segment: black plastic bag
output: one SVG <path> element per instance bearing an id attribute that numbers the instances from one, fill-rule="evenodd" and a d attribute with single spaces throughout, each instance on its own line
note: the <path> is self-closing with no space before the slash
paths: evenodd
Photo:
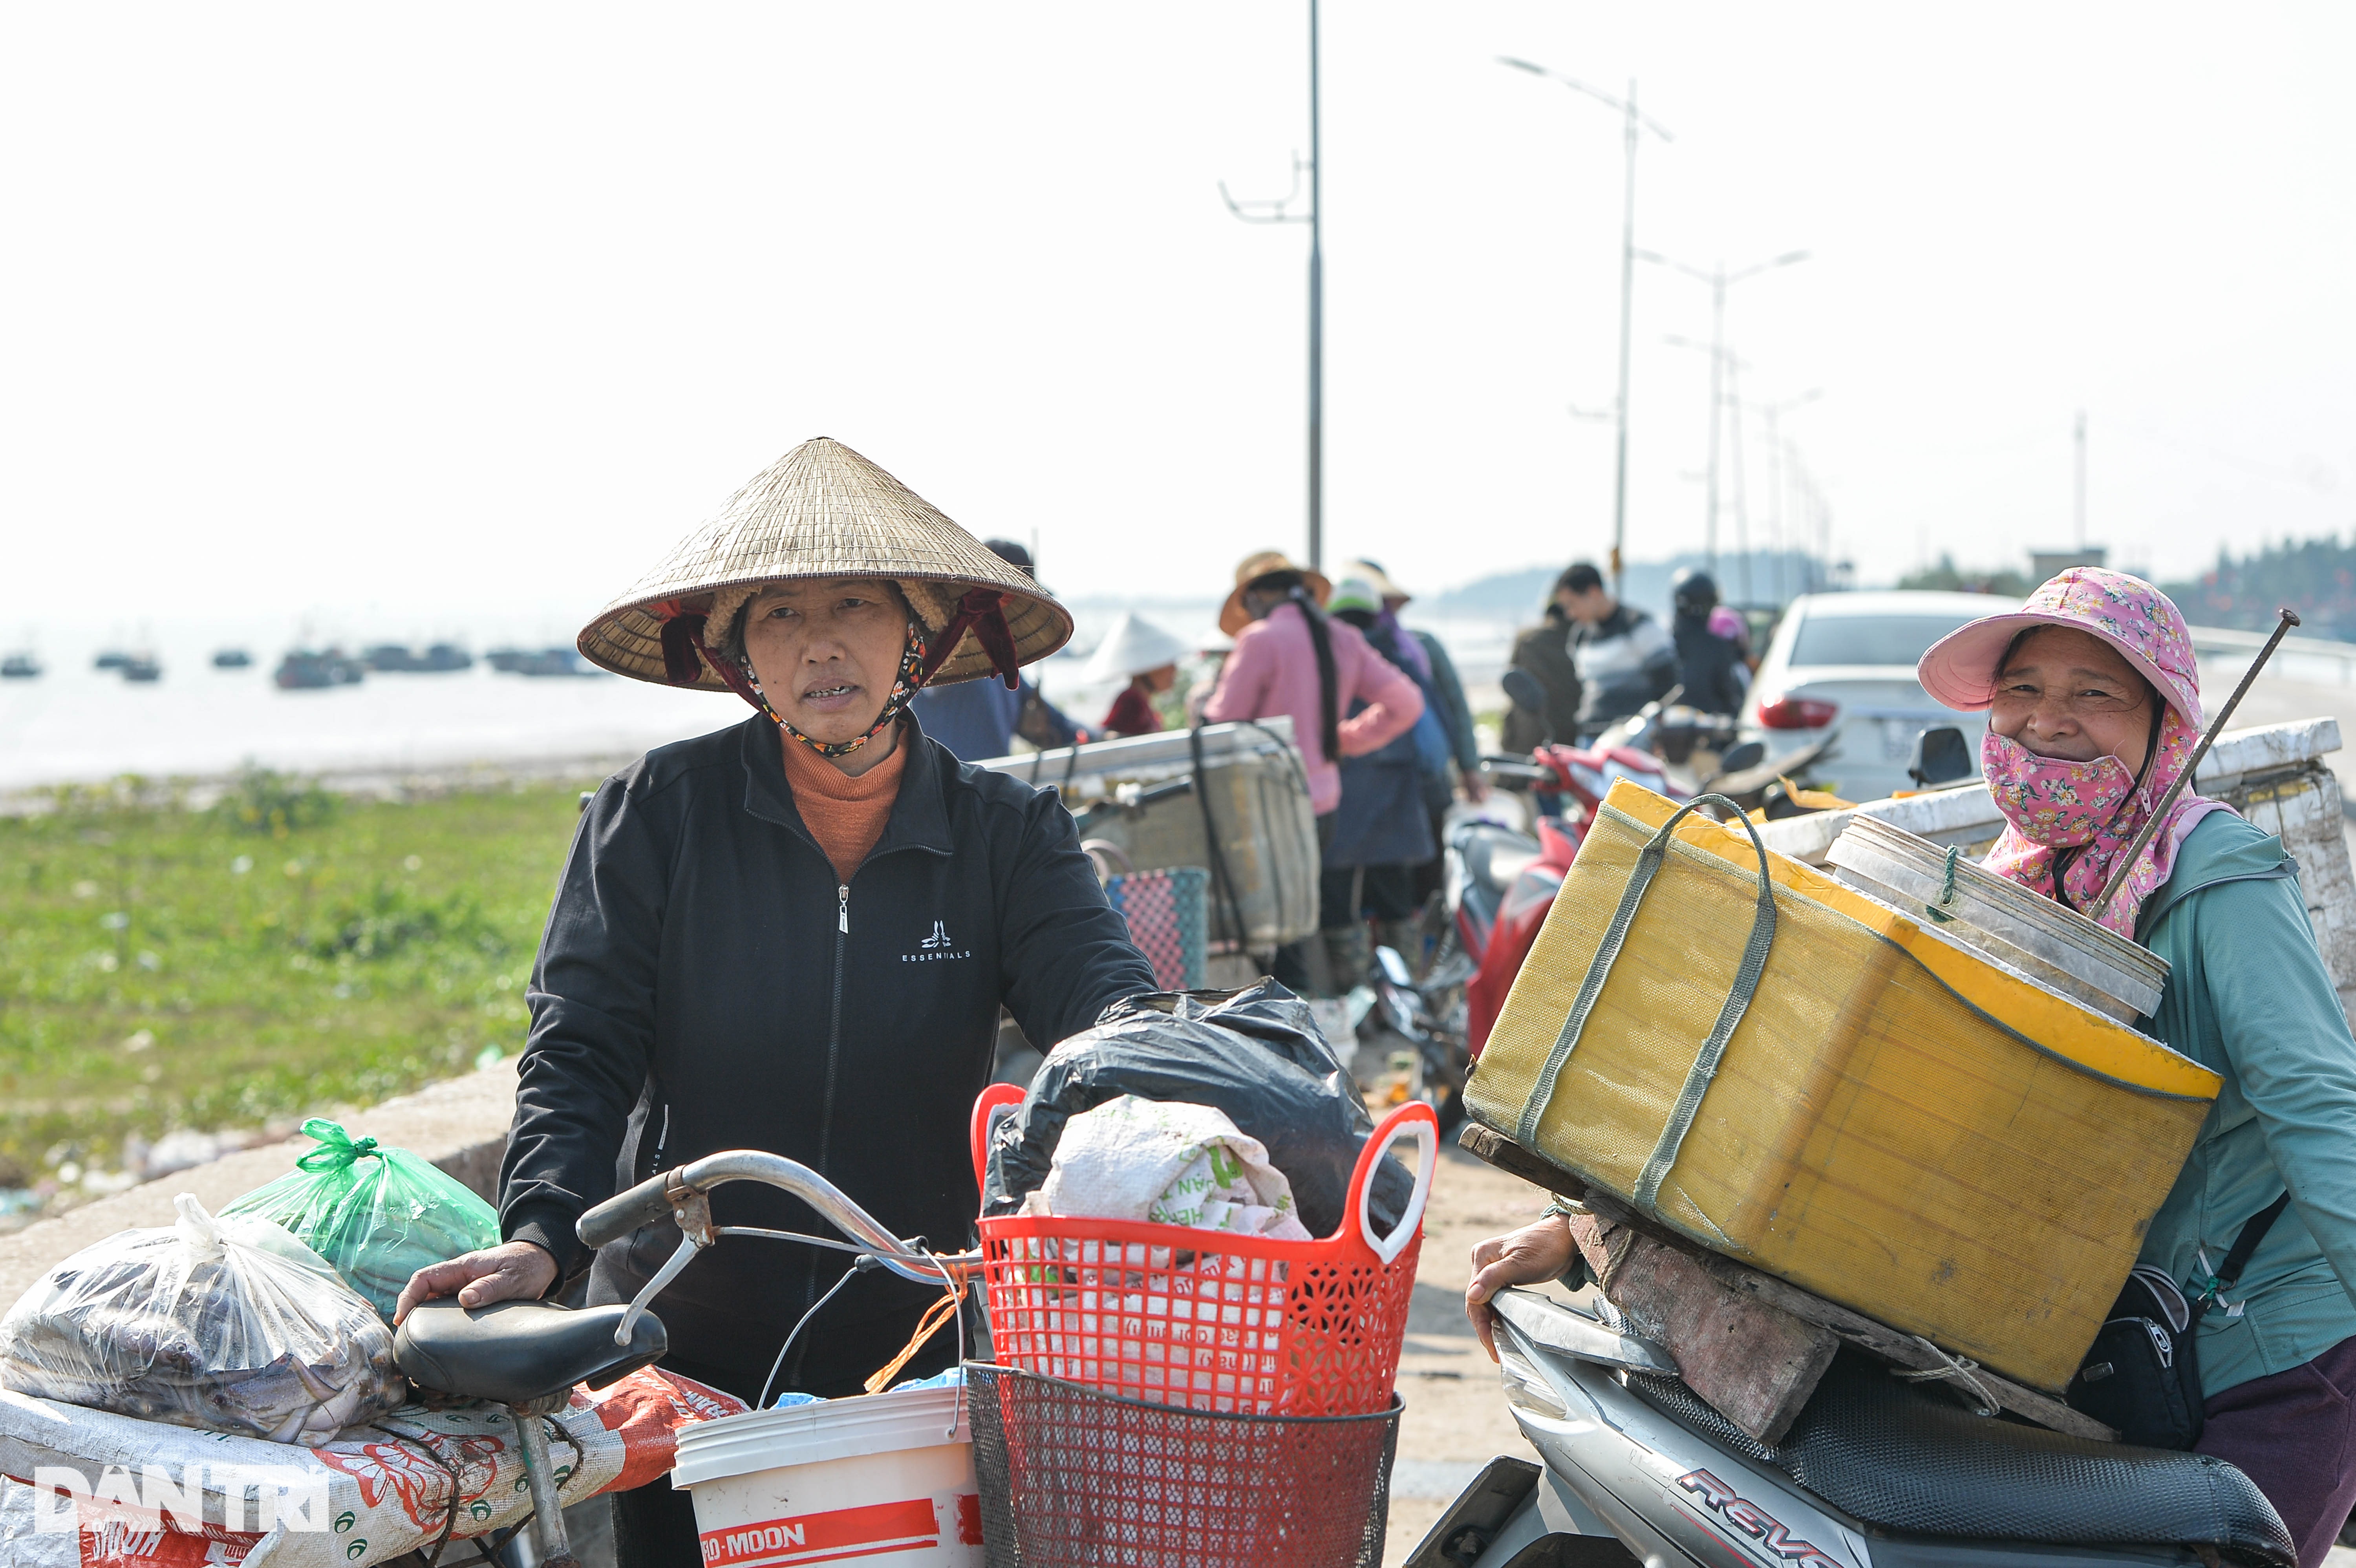
<path id="1" fill-rule="evenodd" d="M 1215 1105 L 1267 1148 L 1271 1163 L 1289 1179 L 1302 1222 L 1319 1238 L 1338 1230 L 1358 1157 L 1376 1124 L 1344 1064 L 1334 1058 L 1305 1003 L 1271 979 L 1233 993 L 1161 993 L 1130 998 L 1109 1008 L 1095 1028 L 1060 1042 L 1035 1073 L 1022 1106 L 1000 1124 L 991 1140 L 981 1211 L 988 1217 L 1010 1214 L 1045 1179 L 1066 1119 L 1121 1095 Z M 1368 1205 L 1377 1233 L 1389 1234 L 1406 1210 L 1414 1178 L 1398 1159 L 1387 1156 L 1376 1171 Z"/>

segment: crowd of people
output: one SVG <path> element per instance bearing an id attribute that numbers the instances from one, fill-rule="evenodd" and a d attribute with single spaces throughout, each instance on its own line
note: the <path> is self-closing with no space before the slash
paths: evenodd
<path id="1" fill-rule="evenodd" d="M 577 1221 L 618 1190 L 723 1149 L 768 1148 L 824 1172 L 896 1235 L 963 1235 L 976 1202 L 966 1134 L 1004 1012 L 1049 1050 L 1160 986 L 1055 797 L 1005 773 L 958 765 L 942 731 L 993 755 L 1026 727 L 1079 733 L 1020 673 L 1068 641 L 1074 624 L 1013 547 L 983 545 L 860 453 L 823 438 L 798 446 L 599 613 L 578 644 L 603 668 L 663 686 L 734 694 L 752 710 L 742 723 L 656 750 L 607 780 L 585 804 L 528 987 L 532 1018 L 500 1179 L 500 1244 L 418 1270 L 400 1296 L 396 1320 L 437 1296 L 468 1307 L 579 1291 L 593 1305 L 626 1301 L 651 1281 L 669 1220 L 593 1250 Z M 2320 1565 L 2356 1495 L 2356 1047 L 2282 840 L 2177 782 L 2190 773 L 2204 717 L 2190 630 L 2164 594 L 2125 574 L 2075 567 L 2013 610 L 1968 624 L 1923 656 L 1922 685 L 1947 707 L 1989 712 L 1982 770 L 2009 825 L 1985 863 L 2000 876 L 2084 912 L 2169 961 L 2169 988 L 2145 1029 L 2220 1074 L 2221 1095 L 2146 1234 L 2140 1272 L 2203 1304 L 2196 1359 L 2168 1373 L 2204 1413 L 2192 1446 L 2248 1474 L 2280 1514 L 2303 1568 Z M 1439 642 L 1399 623 L 1408 598 L 1374 561 L 1351 562 L 1337 579 L 1269 553 L 1242 563 L 1220 620 L 1234 646 L 1190 716 L 1208 721 L 1290 717 L 1326 850 L 1324 956 L 1355 962 L 1366 919 L 1400 919 L 1434 848 L 1432 811 L 1451 793 L 1482 789 L 1462 688 Z M 701 1255 L 661 1296 L 671 1370 L 741 1397 L 851 1395 L 885 1361 L 922 1377 L 953 1362 L 955 1338 L 916 1336 L 939 1296 L 824 1251 L 741 1248 Z M 1554 615 L 1515 655 L 1549 686 L 1538 738 L 1576 736 L 1678 686 L 1717 702 L 1740 692 L 1748 651 L 1705 578 L 1682 580 L 1670 629 L 1618 602 L 1591 565 L 1558 581 Z M 659 1476 L 616 1497 L 616 1559 L 627 1568 L 688 1568 L 703 1561 L 691 1498 Z M 1477 1244 L 1466 1304 L 1484 1338 L 1493 1292 L 1559 1275 L 1571 1249 L 1556 1209 L 1535 1225 Z M 1183 649 L 1133 622 L 1102 649 L 1106 675 L 1128 681 L 1105 728 L 1153 723 Z M 784 1195 L 760 1188 L 714 1205 L 722 1222 L 775 1233 L 813 1222 Z"/>
<path id="2" fill-rule="evenodd" d="M 1083 677 L 1094 687 L 1120 683 L 1108 712 L 1093 726 L 1066 715 L 1025 676 L 1018 688 L 980 681 L 919 691 L 911 706 L 928 733 L 967 762 L 1008 755 L 1017 737 L 1043 749 L 1156 732 L 1171 722 L 1222 722 L 1289 716 L 1301 752 L 1319 828 L 1322 931 L 1318 945 L 1279 954 L 1278 977 L 1313 993 L 1346 989 L 1367 971 L 1376 942 L 1414 952 L 1419 914 L 1440 882 L 1446 812 L 1460 797 L 1478 803 L 1487 794 L 1471 708 L 1449 650 L 1432 632 L 1408 627 L 1398 617 L 1412 598 L 1376 560 L 1350 560 L 1333 577 L 1271 550 L 1243 560 L 1218 619 L 1219 644 L 1198 649 L 1134 613 L 1124 614 L 1088 658 Z M 1541 710 L 1507 709 L 1500 740 L 1506 752 L 1525 754 L 1548 742 L 1583 743 L 1653 702 L 1672 698 L 1711 713 L 1738 711 L 1754 663 L 1745 618 L 1722 603 L 1709 574 L 1687 569 L 1674 581 L 1671 626 L 1616 597 L 1598 566 L 1580 560 L 1557 578 L 1538 624 L 1517 635 L 1510 663 L 1536 677 L 1547 698 Z M 1177 699 L 1179 666 L 1195 652 L 1219 659 L 1215 676 Z M 989 540 L 985 547 L 1028 576 L 1034 571 L 1029 551 L 1010 540 Z"/>

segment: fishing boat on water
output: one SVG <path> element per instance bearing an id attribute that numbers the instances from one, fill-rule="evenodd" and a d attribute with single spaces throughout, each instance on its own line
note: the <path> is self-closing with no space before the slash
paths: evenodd
<path id="1" fill-rule="evenodd" d="M 324 650 L 296 649 L 287 651 L 273 674 L 273 683 L 284 690 L 316 689 L 356 684 L 364 678 L 368 667 L 363 661 L 346 655 L 338 648 Z"/>
<path id="2" fill-rule="evenodd" d="M 598 676 L 604 673 L 588 665 L 574 648 L 568 646 L 555 646 L 535 651 L 518 653 L 509 667 L 513 673 L 529 677 L 586 677 Z"/>
<path id="3" fill-rule="evenodd" d="M 211 665 L 217 669 L 241 669 L 250 667 L 253 662 L 249 651 L 241 647 L 224 647 L 215 651 L 211 657 Z"/>
<path id="4" fill-rule="evenodd" d="M 93 660 L 93 668 L 100 671 L 120 671 L 131 661 L 131 655 L 120 649 L 111 649 L 101 651 Z"/>
<path id="5" fill-rule="evenodd" d="M 371 671 L 379 673 L 402 673 L 415 670 L 420 667 L 416 656 L 408 645 L 396 644 L 380 644 L 363 649 L 359 656 Z"/>
<path id="6" fill-rule="evenodd" d="M 44 673 L 43 667 L 34 654 L 28 651 L 20 651 L 7 655 L 5 659 L 0 659 L 0 678 L 14 679 L 25 679 L 37 678 Z"/>
<path id="7" fill-rule="evenodd" d="M 152 652 L 144 651 L 128 655 L 120 667 L 123 677 L 128 683 L 149 684 L 158 682 L 162 678 L 163 667 L 157 656 Z"/>
<path id="8" fill-rule="evenodd" d="M 452 643 L 436 643 L 421 654 L 407 645 L 387 644 L 373 645 L 362 651 L 361 657 L 371 670 L 380 673 L 447 673 L 470 668 L 474 661 L 470 653 Z"/>

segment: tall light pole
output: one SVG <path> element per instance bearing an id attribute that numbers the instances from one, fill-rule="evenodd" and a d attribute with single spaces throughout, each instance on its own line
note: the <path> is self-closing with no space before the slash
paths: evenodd
<path id="1" fill-rule="evenodd" d="M 1615 480 L 1612 545 L 1610 559 L 1613 594 L 1620 594 L 1626 515 L 1628 463 L 1628 419 L 1633 264 L 1633 225 L 1636 155 L 1642 130 L 1650 130 L 1665 142 L 1675 139 L 1669 132 L 1637 110 L 1637 80 L 1630 79 L 1625 100 L 1619 100 L 1575 80 L 1532 62 L 1510 57 L 1499 57 L 1500 63 L 1557 81 L 1622 113 L 1625 165 L 1617 398 Z"/>
<path id="2" fill-rule="evenodd" d="M 2082 409 L 2075 415 L 2074 440 L 2073 546 L 2082 556 L 2086 550 L 2086 521 L 2087 421 L 2085 411 Z"/>
<path id="3" fill-rule="evenodd" d="M 1804 393 L 1775 402 L 1749 404 L 1765 421 L 1771 467 L 1771 486 L 1774 499 L 1773 524 L 1776 544 L 1775 590 L 1778 605 L 1785 600 L 1786 509 L 1783 443 L 1780 434 L 1780 418 L 1819 399 L 1824 395 L 1822 389 L 1813 389 Z"/>
<path id="4" fill-rule="evenodd" d="M 1725 296 L 1730 286 L 1810 258 L 1807 251 L 1793 251 L 1730 273 L 1722 261 L 1708 270 L 1694 267 L 1651 251 L 1637 251 L 1636 256 L 1673 269 L 1712 287 L 1713 319 L 1710 406 L 1704 557 L 1711 572 L 1716 571 L 1719 506 L 1719 434 L 1724 396 L 1725 347 L 1724 339 Z"/>
<path id="5" fill-rule="evenodd" d="M 1323 445 L 1322 417 L 1323 347 L 1322 240 L 1322 137 L 1319 59 L 1319 0 L 1308 0 L 1309 48 L 1310 155 L 1305 165 L 1295 155 L 1293 188 L 1283 199 L 1237 201 L 1221 181 L 1220 193 L 1233 214 L 1245 221 L 1267 223 L 1306 222 L 1311 233 L 1308 286 L 1308 511 L 1307 565 L 1322 570 L 1323 521 L 1322 517 Z M 1308 205 L 1305 213 L 1292 210 L 1304 171 L 1308 177 Z"/>

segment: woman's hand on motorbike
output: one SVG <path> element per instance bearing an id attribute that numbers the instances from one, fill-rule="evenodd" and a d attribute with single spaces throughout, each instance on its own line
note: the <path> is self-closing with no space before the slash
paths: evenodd
<path id="1" fill-rule="evenodd" d="M 1529 1226 L 1474 1243 L 1470 1257 L 1475 1271 L 1466 1291 L 1466 1312 L 1484 1349 L 1496 1360 L 1490 1300 L 1499 1290 L 1514 1285 L 1539 1283 L 1559 1277 L 1570 1264 L 1575 1247 L 1566 1217 L 1550 1213 Z"/>
<path id="2" fill-rule="evenodd" d="M 1466 798 L 1470 803 L 1478 804 L 1483 802 L 1490 793 L 1491 787 L 1486 778 L 1477 766 L 1461 770 L 1461 778 Z"/>
<path id="3" fill-rule="evenodd" d="M 397 1326 L 413 1307 L 423 1301 L 455 1295 L 461 1306 L 472 1307 L 509 1299 L 540 1299 L 557 1280 L 557 1263 L 546 1249 L 528 1241 L 513 1241 L 415 1271 L 397 1300 L 393 1319 Z"/>

